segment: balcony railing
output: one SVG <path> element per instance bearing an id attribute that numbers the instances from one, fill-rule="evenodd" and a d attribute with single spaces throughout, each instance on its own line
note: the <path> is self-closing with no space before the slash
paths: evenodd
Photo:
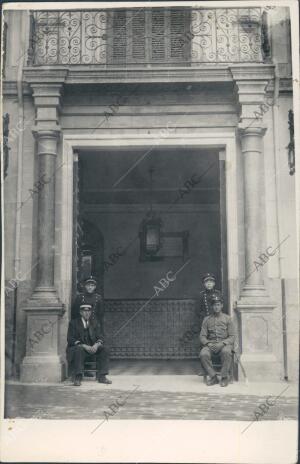
<path id="1" fill-rule="evenodd" d="M 102 10 L 34 11 L 31 15 L 31 42 L 28 65 L 100 65 L 104 67 L 143 66 L 195 66 L 205 63 L 233 63 L 240 62 L 257 63 L 265 61 L 269 56 L 269 48 L 266 16 L 266 12 L 259 8 L 202 9 L 188 8 L 139 8 L 134 9 Z"/>

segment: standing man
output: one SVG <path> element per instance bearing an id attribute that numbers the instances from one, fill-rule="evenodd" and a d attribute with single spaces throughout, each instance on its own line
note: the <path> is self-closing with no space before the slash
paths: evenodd
<path id="1" fill-rule="evenodd" d="M 203 322 L 200 334 L 200 342 L 203 347 L 200 352 L 200 358 L 202 366 L 209 377 L 206 384 L 209 386 L 219 383 L 216 371 L 214 369 L 212 363 L 212 356 L 216 355 L 220 356 L 222 365 L 220 386 L 225 387 L 229 384 L 229 376 L 232 360 L 232 352 L 234 347 L 235 335 L 235 329 L 231 318 L 222 312 L 223 306 L 223 300 L 221 296 L 215 295 L 211 298 L 212 304 L 213 314 L 205 318 Z"/>
<path id="2" fill-rule="evenodd" d="M 74 384 L 76 386 L 80 386 L 84 373 L 84 364 L 85 360 L 88 355 L 95 355 L 96 359 L 97 373 L 96 378 L 99 383 L 109 384 L 113 383 L 105 377 L 108 373 L 109 355 L 108 351 L 104 345 L 104 337 L 99 322 L 96 320 L 91 318 L 92 312 L 92 305 L 84 304 L 80 306 L 79 316 L 76 318 L 71 320 L 69 324 L 67 338 L 67 358 L 70 370 L 72 372 Z"/>
<path id="3" fill-rule="evenodd" d="M 102 297 L 100 294 L 96 292 L 97 284 L 96 280 L 92 275 L 81 283 L 84 291 L 78 294 L 76 298 L 72 307 L 72 318 L 75 318 L 79 316 L 80 305 L 86 304 L 91 305 L 92 310 L 91 317 L 92 319 L 96 319 L 99 321 L 102 331 L 104 331 L 104 305 Z"/>
<path id="4" fill-rule="evenodd" d="M 215 289 L 216 279 L 214 275 L 210 273 L 206 273 L 202 278 L 202 283 L 204 287 L 204 290 L 200 292 L 200 296 L 198 306 L 196 310 L 196 313 L 199 324 L 200 330 L 201 330 L 202 323 L 205 317 L 209 316 L 212 312 L 212 305 L 211 300 L 214 295 L 221 297 L 221 292 Z"/>

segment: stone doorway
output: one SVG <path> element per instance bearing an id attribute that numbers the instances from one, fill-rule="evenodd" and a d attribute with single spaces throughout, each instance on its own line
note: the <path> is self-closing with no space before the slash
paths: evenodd
<path id="1" fill-rule="evenodd" d="M 171 149 L 156 149 L 144 160 L 138 162 L 143 156 L 143 150 L 83 150 L 78 152 L 78 172 L 74 170 L 74 216 L 73 235 L 77 249 L 76 258 L 73 262 L 73 295 L 76 272 L 78 280 L 79 257 L 83 255 L 78 240 L 78 226 L 83 223 L 89 224 L 91 229 L 98 230 L 101 237 L 94 259 L 105 301 L 106 317 L 105 321 L 107 337 L 110 342 L 111 356 L 115 359 L 174 359 L 197 359 L 199 350 L 197 335 L 188 343 L 181 344 L 180 340 L 195 323 L 194 315 L 201 284 L 201 274 L 212 271 L 217 277 L 217 286 L 223 291 L 226 301 L 228 297 L 227 284 L 227 269 L 224 161 L 220 161 L 217 149 L 193 149 L 185 147 Z M 154 166 L 152 197 L 153 207 L 163 222 L 163 229 L 166 234 L 188 233 L 187 250 L 179 252 L 180 237 L 163 245 L 160 260 L 146 263 L 141 258 L 139 227 L 151 203 L 149 169 Z M 173 276 L 183 266 L 179 276 L 164 289 L 161 283 L 167 274 Z M 191 178 L 201 180 L 188 190 L 186 187 Z M 126 177 L 121 177 L 136 164 Z M 164 246 L 168 254 L 164 256 Z"/>

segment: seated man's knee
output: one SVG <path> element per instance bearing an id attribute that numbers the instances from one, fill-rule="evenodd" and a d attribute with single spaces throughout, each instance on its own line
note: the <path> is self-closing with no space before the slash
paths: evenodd
<path id="1" fill-rule="evenodd" d="M 230 345 L 226 345 L 222 348 L 221 352 L 223 356 L 231 356 L 232 354 L 232 347 Z"/>
<path id="2" fill-rule="evenodd" d="M 210 358 L 211 356 L 210 350 L 206 347 L 205 347 L 201 349 L 200 354 L 200 358 Z"/>
<path id="3" fill-rule="evenodd" d="M 96 353 L 96 354 L 101 355 L 99 354 L 107 356 L 109 355 L 109 349 L 107 347 L 103 346 L 99 347 Z"/>

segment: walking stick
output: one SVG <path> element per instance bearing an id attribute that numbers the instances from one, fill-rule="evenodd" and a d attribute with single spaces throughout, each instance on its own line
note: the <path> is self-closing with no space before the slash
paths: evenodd
<path id="1" fill-rule="evenodd" d="M 243 366 L 241 361 L 240 358 L 236 352 L 236 351 L 233 350 L 233 352 L 236 357 L 237 361 L 240 366 L 245 379 L 245 383 L 247 384 L 249 383 L 248 379 L 244 366 Z"/>

